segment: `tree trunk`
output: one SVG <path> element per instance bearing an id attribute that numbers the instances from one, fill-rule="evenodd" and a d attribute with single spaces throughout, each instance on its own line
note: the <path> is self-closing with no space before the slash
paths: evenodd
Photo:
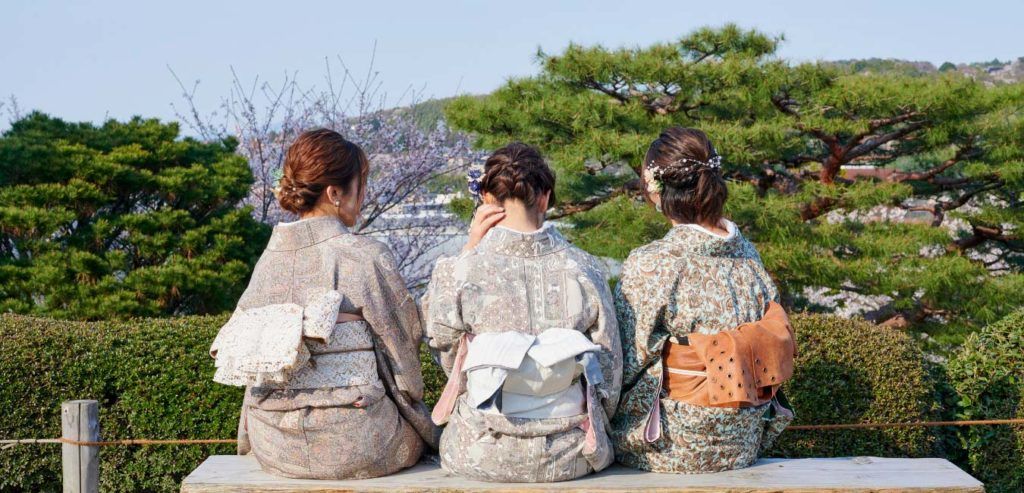
<path id="1" fill-rule="evenodd" d="M 822 183 L 830 185 L 834 183 L 835 178 L 840 172 L 843 161 L 841 156 L 833 152 L 823 163 L 820 179 Z"/>

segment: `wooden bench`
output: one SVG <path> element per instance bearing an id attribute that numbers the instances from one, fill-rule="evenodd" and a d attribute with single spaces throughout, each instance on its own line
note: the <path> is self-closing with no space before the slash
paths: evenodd
<path id="1" fill-rule="evenodd" d="M 984 489 L 980 482 L 944 459 L 901 459 L 866 457 L 822 459 L 765 459 L 748 468 L 715 474 L 681 475 L 648 473 L 616 465 L 597 474 L 569 482 L 541 484 L 530 483 L 500 484 L 471 481 L 449 475 L 435 465 L 423 463 L 394 475 L 375 479 L 338 481 L 289 479 L 273 476 L 262 471 L 252 456 L 211 456 L 184 480 L 181 491 L 185 493 L 264 492 L 432 492 L 462 491 L 467 492 L 630 492 L 641 491 L 674 492 L 765 492 L 886 492 L 983 493 Z"/>

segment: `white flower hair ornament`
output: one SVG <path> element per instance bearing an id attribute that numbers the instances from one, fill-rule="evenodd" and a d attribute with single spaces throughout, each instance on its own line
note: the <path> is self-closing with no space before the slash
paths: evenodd
<path id="1" fill-rule="evenodd" d="M 662 190 L 662 185 L 659 178 L 655 178 L 655 173 L 652 161 L 644 171 L 644 181 L 646 185 L 647 192 L 650 194 L 660 194 Z"/>
<path id="2" fill-rule="evenodd" d="M 648 163 L 644 170 L 644 180 L 646 184 L 647 192 L 652 194 L 656 193 L 660 194 L 663 189 L 663 175 L 667 169 L 678 169 L 679 175 L 685 177 L 679 185 L 686 186 L 691 184 L 696 180 L 698 176 L 697 172 L 703 170 L 717 170 L 721 169 L 722 157 L 716 154 L 706 161 L 702 161 L 694 159 L 685 158 L 663 165 L 659 165 L 653 160 Z"/>

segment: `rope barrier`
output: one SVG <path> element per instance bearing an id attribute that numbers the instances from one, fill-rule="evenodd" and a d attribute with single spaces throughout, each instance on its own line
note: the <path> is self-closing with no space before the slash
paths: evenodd
<path id="1" fill-rule="evenodd" d="M 19 445 L 26 444 L 59 443 L 80 446 L 174 445 L 221 444 L 237 444 L 237 439 L 173 439 L 165 440 L 143 439 L 127 439 L 104 441 L 81 441 L 63 438 L 49 439 L 31 439 L 0 440 L 0 451 Z M 920 427 L 956 426 L 1001 425 L 1024 425 L 1024 418 L 1008 419 L 912 422 L 892 423 L 863 423 L 808 425 L 796 425 L 788 426 L 785 430 L 825 430 Z"/>
<path id="2" fill-rule="evenodd" d="M 169 445 L 192 444 L 236 444 L 238 439 L 171 439 L 165 440 L 143 439 L 127 439 L 107 441 L 80 441 L 61 438 L 56 440 L 61 443 L 80 446 L 102 446 L 125 445 Z"/>
<path id="3" fill-rule="evenodd" d="M 886 428 L 926 427 L 949 426 L 1001 425 L 1008 424 L 1024 424 L 1024 418 L 1011 419 L 972 420 L 950 421 L 907 422 L 899 423 L 863 423 L 841 424 L 809 425 L 796 425 L 788 426 L 785 430 L 819 430 L 842 429 Z"/>

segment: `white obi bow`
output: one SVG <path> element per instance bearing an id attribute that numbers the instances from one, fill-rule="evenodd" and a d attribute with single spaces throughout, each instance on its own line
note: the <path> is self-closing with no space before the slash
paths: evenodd
<path id="1" fill-rule="evenodd" d="M 546 418 L 578 415 L 583 412 L 584 398 L 581 386 L 573 384 L 585 368 L 576 358 L 586 353 L 598 353 L 603 349 L 577 330 L 555 328 L 547 330 L 536 336 L 514 331 L 479 334 L 470 342 L 463 369 L 467 376 L 467 403 L 472 407 L 513 417 L 532 418 Z"/>
<path id="2" fill-rule="evenodd" d="M 214 381 L 228 385 L 243 386 L 255 386 L 286 383 L 291 373 L 306 364 L 311 357 L 303 337 L 324 342 L 328 341 L 334 328 L 343 297 L 338 291 L 331 290 L 311 297 L 305 306 L 292 303 L 274 304 L 261 307 L 235 311 L 227 323 L 221 328 L 210 349 L 210 355 L 216 359 Z"/>

